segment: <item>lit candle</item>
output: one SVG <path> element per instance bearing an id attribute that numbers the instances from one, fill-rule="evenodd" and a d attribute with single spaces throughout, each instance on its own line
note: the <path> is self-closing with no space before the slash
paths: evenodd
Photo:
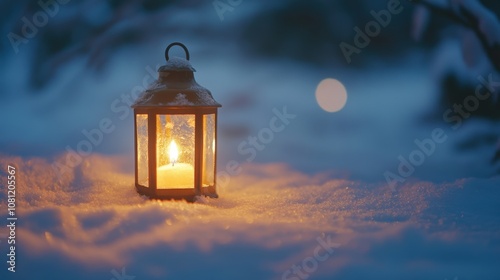
<path id="1" fill-rule="evenodd" d="M 173 139 L 171 143 L 170 142 L 168 153 L 169 153 L 170 163 L 159 167 L 157 170 L 157 186 L 159 189 L 168 188 L 194 188 L 194 169 L 192 165 L 187 163 L 181 163 L 177 162 L 179 153 L 177 146 Z"/>

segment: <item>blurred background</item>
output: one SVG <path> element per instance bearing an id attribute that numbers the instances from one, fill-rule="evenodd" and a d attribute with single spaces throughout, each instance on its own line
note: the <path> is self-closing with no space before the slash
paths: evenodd
<path id="1" fill-rule="evenodd" d="M 197 82 L 212 91 L 214 98 L 223 105 L 219 115 L 219 171 L 231 160 L 243 163 L 250 157 L 237 149 L 269 125 L 275 109 L 296 115 L 282 132 L 274 134 L 272 140 L 256 150 L 255 162 L 282 162 L 309 174 L 326 173 L 334 177 L 385 183 L 384 172 L 389 171 L 397 174 L 401 156 L 407 159 L 411 152 L 418 148 L 413 141 L 429 138 L 435 128 L 443 129 L 448 136 L 413 174 L 411 178 L 436 181 L 448 181 L 466 177 L 490 177 L 500 173 L 498 157 L 500 106 L 497 92 L 483 102 L 467 117 L 460 118 L 461 125 L 446 120 L 443 115 L 474 93 L 480 83 L 478 76 L 500 82 L 497 62 L 490 56 L 473 30 L 446 15 L 407 1 L 400 1 L 400 12 L 392 15 L 387 25 L 370 38 L 366 48 L 355 47 L 356 26 L 362 30 L 375 18 L 373 14 L 388 9 L 388 1 L 351 0 L 331 1 L 197 0 L 175 1 L 144 0 L 130 1 L 36 1 L 3 1 L 0 5 L 2 40 L 0 46 L 0 154 L 27 157 L 43 157 L 58 161 L 64 153 L 77 149 L 79 143 L 87 138 L 83 132 L 98 129 L 102 119 L 111 120 L 114 130 L 91 148 L 94 153 L 130 155 L 130 172 L 133 167 L 133 119 L 128 106 L 135 96 L 156 78 L 156 69 L 165 63 L 164 51 L 169 42 L 180 41 L 189 48 Z M 317 86 L 325 79 L 335 79 L 344 85 L 348 101 L 336 112 L 325 111 L 316 97 Z M 477 1 L 498 20 L 500 9 L 499 1 Z M 357 48 L 347 59 L 340 46 L 343 42 Z M 183 57 L 183 50 L 173 48 L 170 54 Z M 333 102 L 339 93 L 336 87 L 330 92 Z"/>

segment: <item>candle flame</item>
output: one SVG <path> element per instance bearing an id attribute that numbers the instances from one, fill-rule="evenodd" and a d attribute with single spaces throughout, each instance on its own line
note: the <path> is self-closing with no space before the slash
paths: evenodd
<path id="1" fill-rule="evenodd" d="M 172 140 L 169 146 L 169 153 L 170 161 L 172 164 L 173 165 L 177 162 L 178 158 L 178 156 L 179 152 L 176 144 L 174 140 Z"/>

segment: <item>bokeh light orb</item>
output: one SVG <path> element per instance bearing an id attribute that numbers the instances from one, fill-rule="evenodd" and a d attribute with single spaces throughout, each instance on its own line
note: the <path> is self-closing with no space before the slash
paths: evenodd
<path id="1" fill-rule="evenodd" d="M 339 81 L 335 79 L 331 78 L 326 78 L 320 82 L 316 89 L 316 93 L 315 94 L 317 103 L 321 108 L 327 112 L 337 112 L 343 109 L 346 104 L 347 100 L 347 93 L 346 89 L 343 84 Z"/>

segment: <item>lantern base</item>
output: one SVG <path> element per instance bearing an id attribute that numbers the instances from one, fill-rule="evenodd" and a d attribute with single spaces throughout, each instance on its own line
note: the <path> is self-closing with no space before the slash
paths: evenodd
<path id="1" fill-rule="evenodd" d="M 204 196 L 212 198 L 219 198 L 215 191 L 215 187 L 211 186 L 201 188 L 201 194 L 196 193 L 195 189 L 191 188 L 187 189 L 154 189 L 139 185 L 136 185 L 136 190 L 139 194 L 147 196 L 151 199 L 168 200 L 184 200 L 188 202 L 194 202 L 197 196 Z"/>

